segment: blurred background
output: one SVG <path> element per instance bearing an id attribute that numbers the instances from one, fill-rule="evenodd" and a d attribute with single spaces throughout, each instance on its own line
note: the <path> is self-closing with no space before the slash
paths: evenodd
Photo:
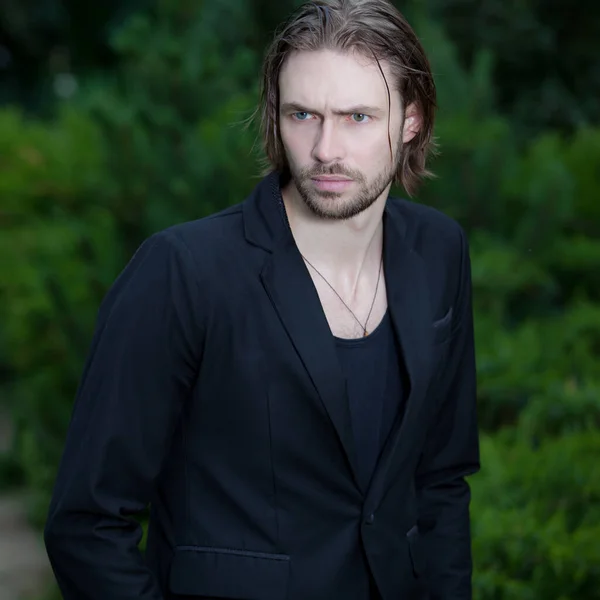
<path id="1" fill-rule="evenodd" d="M 241 126 L 257 104 L 260 60 L 276 25 L 299 3 L 295 0 L 108 0 L 0 0 L 0 565 L 0 600 L 60 598 L 47 574 L 41 532 L 75 394 L 102 297 L 142 240 L 153 232 L 183 220 L 196 219 L 242 200 L 255 184 L 261 148 L 255 147 L 256 130 Z M 469 234 L 472 256 L 483 472 L 471 479 L 473 494 L 474 597 L 478 600 L 588 600 L 600 595 L 600 2 L 561 0 L 408 0 L 396 3 L 416 28 L 432 61 L 439 92 L 438 136 L 442 153 L 431 165 L 438 178 L 425 184 L 416 201 L 434 205 L 456 218 Z"/>

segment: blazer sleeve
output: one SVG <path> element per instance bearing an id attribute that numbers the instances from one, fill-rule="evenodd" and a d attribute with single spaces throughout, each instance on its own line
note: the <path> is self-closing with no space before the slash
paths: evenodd
<path id="1" fill-rule="evenodd" d="M 470 489 L 465 477 L 479 471 L 479 445 L 476 406 L 476 373 L 471 288 L 471 272 L 469 250 L 464 233 L 460 228 L 460 269 L 458 292 L 455 304 L 455 317 L 446 364 L 439 383 L 438 412 L 429 431 L 416 475 L 420 538 L 426 559 L 425 584 L 429 590 L 430 600 L 470 600 L 472 596 L 472 568 L 470 522 Z"/>
<path id="2" fill-rule="evenodd" d="M 202 329 L 196 314 L 200 301 L 196 270 L 187 248 L 167 229 L 147 239 L 138 249 L 105 297 L 99 311 L 92 343 L 79 386 L 56 479 L 44 534 L 47 552 L 64 600 L 160 600 L 161 594 L 138 549 L 143 531 L 133 516 L 146 508 L 152 497 L 153 485 L 168 451 L 173 432 L 198 368 Z"/>

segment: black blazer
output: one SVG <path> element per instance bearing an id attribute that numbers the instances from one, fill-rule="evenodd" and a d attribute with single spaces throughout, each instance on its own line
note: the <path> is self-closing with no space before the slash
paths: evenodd
<path id="1" fill-rule="evenodd" d="M 390 312 L 411 383 L 405 413 L 393 426 L 368 491 L 362 492 L 355 475 L 356 458 L 343 379 L 332 336 L 312 281 L 282 215 L 278 176 L 266 177 L 243 203 L 207 218 L 174 226 L 145 240 L 100 305 L 97 326 L 77 396 L 45 530 L 46 549 L 65 600 L 149 600 L 185 598 L 217 598 L 245 600 L 368 600 L 371 576 L 384 600 L 471 599 L 471 566 L 468 475 L 479 470 L 469 252 L 463 231 L 454 221 L 433 209 L 390 197 L 384 213 L 384 260 Z M 150 503 L 151 513 L 146 555 L 138 553 L 141 529 L 132 517 Z"/>

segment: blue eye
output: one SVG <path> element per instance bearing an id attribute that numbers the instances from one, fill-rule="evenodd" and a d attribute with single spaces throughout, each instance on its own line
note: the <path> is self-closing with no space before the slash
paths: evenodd
<path id="1" fill-rule="evenodd" d="M 293 113 L 293 115 L 297 120 L 302 121 L 307 120 L 310 115 L 310 113 L 303 111 L 299 112 Z"/>
<path id="2" fill-rule="evenodd" d="M 369 118 L 367 115 L 360 113 L 354 113 L 352 116 L 354 122 L 358 123 L 362 123 L 366 122 Z"/>

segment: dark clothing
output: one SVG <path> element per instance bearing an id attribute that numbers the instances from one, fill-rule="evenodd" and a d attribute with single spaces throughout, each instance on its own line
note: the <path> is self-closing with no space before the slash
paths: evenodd
<path id="1" fill-rule="evenodd" d="M 395 419 L 366 490 L 360 485 L 358 455 L 344 377 L 335 344 L 312 280 L 278 207 L 279 179 L 273 174 L 261 182 L 245 202 L 210 217 L 175 226 L 151 236 L 140 247 L 104 299 L 77 396 L 45 530 L 46 547 L 65 600 L 150 600 L 186 598 L 257 600 L 366 600 L 371 577 L 384 600 L 467 600 L 472 598 L 468 476 L 479 469 L 469 252 L 463 231 L 454 221 L 433 209 L 390 197 L 384 215 L 384 265 L 390 316 L 406 367 L 409 391 L 402 417 Z M 132 517 L 151 504 L 146 556 L 137 551 L 142 531 Z"/>
<path id="2" fill-rule="evenodd" d="M 339 358 L 347 383 L 347 391 L 357 458 L 357 474 L 362 489 L 366 492 L 383 446 L 391 430 L 392 425 L 403 402 L 405 384 L 401 375 L 404 371 L 402 358 L 399 352 L 390 316 L 386 313 L 381 323 L 368 337 L 349 340 L 345 339 L 335 339 Z"/>

